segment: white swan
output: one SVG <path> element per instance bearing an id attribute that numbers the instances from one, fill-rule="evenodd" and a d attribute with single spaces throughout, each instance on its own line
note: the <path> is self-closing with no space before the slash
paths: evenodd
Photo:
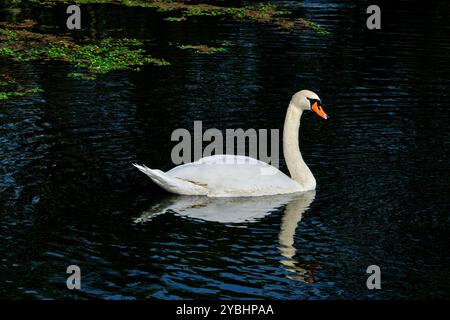
<path id="1" fill-rule="evenodd" d="M 290 178 L 282 172 L 266 163 L 249 157 L 234 155 L 217 155 L 203 158 L 195 162 L 178 166 L 166 172 L 134 164 L 133 165 L 148 176 L 159 186 L 169 192 L 184 195 L 202 195 L 212 197 L 227 197 L 258 196 L 293 193 L 314 190 L 316 186 L 316 180 L 308 167 L 303 160 L 298 143 L 300 120 L 303 110 L 311 110 L 325 119 L 329 118 L 320 105 L 320 98 L 314 92 L 307 90 L 302 90 L 293 95 L 288 108 L 285 120 L 283 134 L 283 152 L 287 166 L 292 178 Z"/>

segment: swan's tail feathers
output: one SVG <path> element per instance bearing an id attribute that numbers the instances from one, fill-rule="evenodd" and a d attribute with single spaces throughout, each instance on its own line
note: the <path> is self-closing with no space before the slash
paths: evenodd
<path id="1" fill-rule="evenodd" d="M 193 183 L 189 181 L 170 176 L 160 170 L 156 169 L 151 169 L 144 165 L 143 166 L 133 163 L 133 167 L 134 166 L 149 177 L 159 186 L 165 190 L 172 193 L 184 195 L 207 195 L 207 190 L 204 186 Z"/>

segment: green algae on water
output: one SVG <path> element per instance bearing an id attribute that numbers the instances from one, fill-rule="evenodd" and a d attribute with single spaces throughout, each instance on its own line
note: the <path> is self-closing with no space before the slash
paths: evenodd
<path id="1" fill-rule="evenodd" d="M 43 90 L 39 88 L 25 88 L 18 91 L 3 91 L 0 86 L 0 101 L 2 101 L 7 100 L 11 98 L 15 98 L 22 97 L 26 95 L 39 93 L 43 92 Z"/>
<path id="2" fill-rule="evenodd" d="M 182 16 L 180 17 L 167 17 L 163 19 L 166 21 L 173 22 L 177 22 L 186 21 L 187 19 L 186 17 Z"/>
<path id="3" fill-rule="evenodd" d="M 223 47 L 213 47 L 205 45 L 178 45 L 177 48 L 184 50 L 188 50 L 201 54 L 213 54 L 227 51 L 227 48 Z"/>
<path id="4" fill-rule="evenodd" d="M 92 43 L 76 44 L 72 39 L 65 37 L 33 32 L 27 30 L 8 28 L 0 28 L 0 57 L 6 58 L 18 62 L 41 61 L 57 60 L 66 62 L 73 66 L 75 70 L 68 75 L 72 77 L 86 79 L 95 79 L 98 75 L 107 73 L 116 70 L 136 70 L 136 67 L 148 64 L 153 64 L 159 66 L 166 66 L 171 64 L 162 59 L 158 59 L 146 54 L 142 46 L 142 42 L 135 39 L 118 39 L 108 38 Z"/>
<path id="5" fill-rule="evenodd" d="M 0 101 L 4 101 L 9 99 L 14 98 L 22 97 L 26 95 L 40 93 L 44 91 L 37 87 L 25 87 L 18 84 L 15 79 L 9 76 L 5 75 L 0 75 Z"/>

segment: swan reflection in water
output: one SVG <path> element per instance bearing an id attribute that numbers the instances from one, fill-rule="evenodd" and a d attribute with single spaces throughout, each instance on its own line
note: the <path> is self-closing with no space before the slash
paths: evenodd
<path id="1" fill-rule="evenodd" d="M 258 197 L 214 198 L 202 196 L 184 196 L 172 195 L 165 198 L 155 204 L 148 210 L 144 212 L 140 217 L 135 219 L 135 223 L 141 223 L 149 221 L 159 215 L 169 212 L 175 213 L 178 216 L 222 223 L 230 225 L 242 223 L 249 223 L 256 222 L 278 209 L 284 208 L 284 212 L 281 219 L 280 230 L 278 238 L 280 254 L 284 257 L 281 261 L 286 270 L 290 272 L 288 279 L 311 282 L 306 277 L 314 270 L 308 270 L 298 264 L 298 262 L 293 258 L 296 252 L 294 245 L 294 239 L 296 228 L 304 213 L 309 207 L 315 197 L 315 191 Z"/>

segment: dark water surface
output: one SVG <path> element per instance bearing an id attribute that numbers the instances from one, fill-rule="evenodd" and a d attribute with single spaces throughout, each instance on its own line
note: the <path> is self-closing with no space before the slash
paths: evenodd
<path id="1" fill-rule="evenodd" d="M 414 5 L 406 1 L 382 6 L 382 31 L 368 31 L 365 26 L 367 2 L 315 1 L 284 1 L 302 17 L 315 21 L 330 30 L 329 36 L 311 32 L 288 33 L 269 26 L 203 17 L 180 24 L 163 21 L 163 16 L 148 10 L 109 6 L 89 6 L 84 9 L 85 35 L 143 38 L 149 53 L 172 62 L 169 68 L 146 66 L 139 72 L 116 72 L 101 77 L 96 81 L 83 81 L 65 77 L 71 67 L 57 63 L 20 64 L 1 62 L 0 71 L 46 90 L 42 94 L 5 102 L 0 105 L 0 298 L 106 298 L 110 299 L 175 298 L 361 299 L 450 298 L 450 236 L 449 211 L 450 99 L 448 89 L 450 78 L 450 7 L 446 1 Z M 259 201 L 244 200 L 232 202 L 171 197 L 130 165 L 133 161 L 166 170 L 172 167 L 170 155 L 174 143 L 169 140 L 175 128 L 192 128 L 194 120 L 203 120 L 203 128 L 281 128 L 291 94 L 304 87 L 319 93 L 331 118 L 326 122 L 310 114 L 304 115 L 300 136 L 302 153 L 319 183 L 316 193 L 290 198 L 269 198 Z M 35 18 L 41 25 L 65 27 L 65 7 L 36 10 L 25 6 L 21 12 L 2 11 L 1 19 Z M 168 44 L 213 44 L 228 41 L 236 46 L 217 55 L 197 55 Z M 82 269 L 82 291 L 71 291 L 66 288 L 66 267 L 74 263 Z M 366 267 L 379 264 L 382 272 L 382 290 L 366 289 Z M 173 208 L 164 214 L 154 215 L 165 208 Z M 246 215 L 254 217 L 241 222 Z"/>

